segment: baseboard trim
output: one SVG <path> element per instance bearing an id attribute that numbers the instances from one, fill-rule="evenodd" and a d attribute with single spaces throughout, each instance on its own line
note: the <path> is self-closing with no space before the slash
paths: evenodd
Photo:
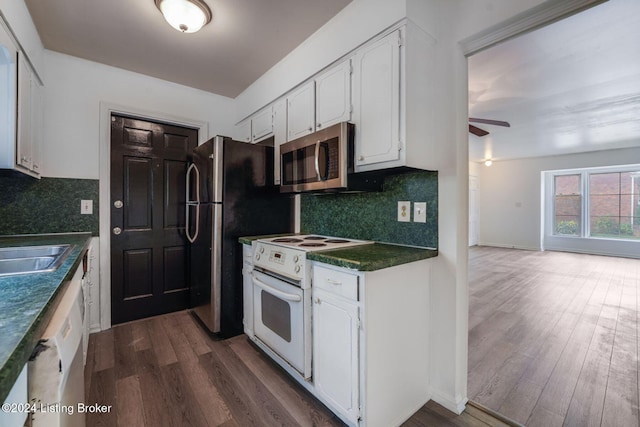
<path id="1" fill-rule="evenodd" d="M 511 427 L 525 427 L 524 425 L 505 416 L 479 403 L 469 400 L 467 404 L 497 419 Z"/>
<path id="2" fill-rule="evenodd" d="M 431 399 L 435 402 L 452 412 L 459 415 L 465 410 L 466 404 L 469 401 L 466 397 L 462 399 L 456 399 L 452 396 L 450 396 L 440 393 L 436 390 L 431 389 Z"/>

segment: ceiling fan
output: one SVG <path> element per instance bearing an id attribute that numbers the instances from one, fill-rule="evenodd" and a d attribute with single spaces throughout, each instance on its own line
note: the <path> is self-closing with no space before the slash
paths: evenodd
<path id="1" fill-rule="evenodd" d="M 486 124 L 506 127 L 510 127 L 509 123 L 505 121 L 494 120 L 477 118 L 469 118 L 468 120 L 469 122 Z M 479 137 L 481 137 L 489 134 L 489 132 L 482 129 L 471 124 L 469 124 L 469 132 Z"/>

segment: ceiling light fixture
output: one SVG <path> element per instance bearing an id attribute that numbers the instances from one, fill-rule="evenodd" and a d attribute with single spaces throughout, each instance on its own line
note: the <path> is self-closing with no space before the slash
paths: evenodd
<path id="1" fill-rule="evenodd" d="M 485 166 L 490 167 L 492 164 L 492 160 L 490 159 L 488 159 L 484 162 Z"/>
<path id="2" fill-rule="evenodd" d="M 155 0 L 155 4 L 162 13 L 166 21 L 174 28 L 179 31 L 186 33 L 192 33 L 198 31 L 205 25 L 211 21 L 212 15 L 211 11 L 204 1 L 200 0 Z"/>

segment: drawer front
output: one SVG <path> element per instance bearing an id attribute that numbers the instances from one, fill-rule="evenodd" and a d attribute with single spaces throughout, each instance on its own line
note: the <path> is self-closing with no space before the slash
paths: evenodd
<path id="1" fill-rule="evenodd" d="M 323 289 L 329 292 L 342 296 L 351 300 L 358 301 L 359 296 L 358 291 L 358 276 L 351 274 L 315 265 L 313 266 L 313 288 Z"/>

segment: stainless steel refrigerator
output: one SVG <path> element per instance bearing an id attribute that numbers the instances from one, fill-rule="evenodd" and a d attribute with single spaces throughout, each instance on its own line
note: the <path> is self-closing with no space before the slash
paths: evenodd
<path id="1" fill-rule="evenodd" d="M 195 148 L 187 173 L 186 230 L 190 243 L 189 252 L 190 290 L 192 310 L 210 331 L 224 337 L 237 335 L 243 332 L 242 317 L 242 249 L 238 237 L 291 232 L 293 228 L 293 202 L 291 196 L 281 194 L 273 183 L 274 171 L 273 162 L 274 150 L 271 146 L 242 143 L 226 137 L 218 136 Z"/>

